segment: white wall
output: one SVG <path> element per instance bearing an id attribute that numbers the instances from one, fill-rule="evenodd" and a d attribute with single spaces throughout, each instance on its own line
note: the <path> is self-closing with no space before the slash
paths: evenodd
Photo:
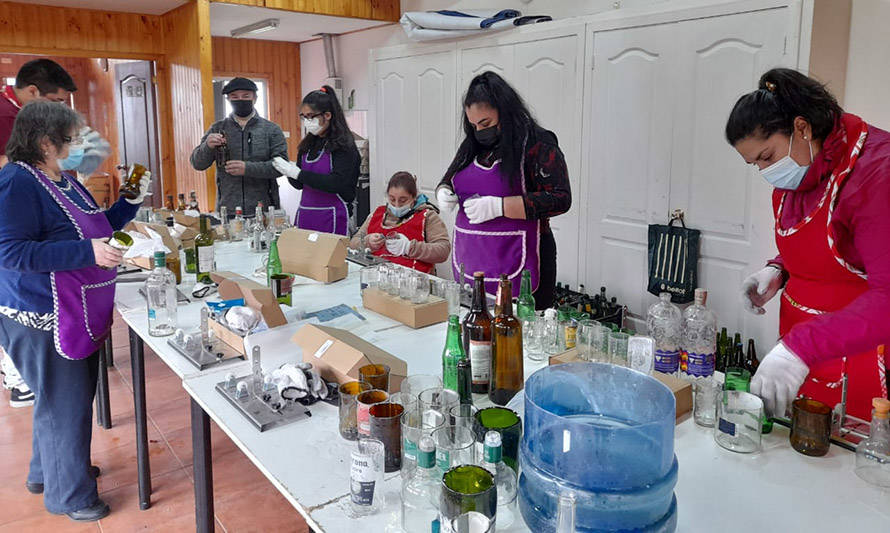
<path id="1" fill-rule="evenodd" d="M 869 123 L 886 130 L 890 130 L 890 104 L 888 104 L 888 88 L 890 84 L 890 64 L 887 59 L 890 55 L 890 33 L 887 28 L 887 24 L 890 19 L 890 0 L 854 0 L 850 32 L 850 42 L 847 66 L 846 91 L 844 103 L 845 109 L 861 116 Z"/>

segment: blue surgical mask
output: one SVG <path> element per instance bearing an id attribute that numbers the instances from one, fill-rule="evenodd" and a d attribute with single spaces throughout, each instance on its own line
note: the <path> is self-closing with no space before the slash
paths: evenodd
<path id="1" fill-rule="evenodd" d="M 777 188 L 787 190 L 796 190 L 800 185 L 807 172 L 810 165 L 804 166 L 799 165 L 790 155 L 793 144 L 793 135 L 792 133 L 788 154 L 778 161 L 759 171 L 765 180 Z M 813 160 L 812 145 L 808 142 L 810 150 L 811 164 Z"/>
<path id="2" fill-rule="evenodd" d="M 397 218 L 401 218 L 409 212 L 413 207 L 410 203 L 406 205 L 401 207 L 396 207 L 389 203 L 387 203 L 387 208 L 390 213 Z"/>
<path id="3" fill-rule="evenodd" d="M 69 153 L 67 157 L 58 161 L 59 167 L 62 170 L 73 170 L 80 166 L 83 160 L 84 154 L 84 147 L 72 145 L 69 149 Z"/>

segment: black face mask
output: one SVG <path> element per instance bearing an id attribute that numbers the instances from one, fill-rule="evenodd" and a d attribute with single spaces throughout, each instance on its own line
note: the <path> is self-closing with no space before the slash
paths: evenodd
<path id="1" fill-rule="evenodd" d="M 492 147 L 498 143 L 500 134 L 496 125 L 482 129 L 478 129 L 474 132 L 476 140 L 480 145 L 486 148 Z"/>
<path id="2" fill-rule="evenodd" d="M 231 100 L 230 103 L 232 107 L 235 114 L 236 115 L 243 118 L 249 116 L 253 113 L 254 107 L 254 102 L 251 100 Z"/>

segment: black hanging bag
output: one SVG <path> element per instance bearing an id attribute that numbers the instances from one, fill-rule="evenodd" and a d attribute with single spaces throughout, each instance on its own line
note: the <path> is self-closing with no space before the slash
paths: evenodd
<path id="1" fill-rule="evenodd" d="M 671 301 L 680 305 L 694 301 L 694 292 L 697 286 L 697 272 L 700 244 L 700 231 L 686 228 L 683 211 L 677 210 L 672 215 L 668 225 L 653 224 L 648 227 L 648 292 L 657 296 L 663 292 L 671 293 Z M 680 226 L 673 225 L 679 220 Z"/>

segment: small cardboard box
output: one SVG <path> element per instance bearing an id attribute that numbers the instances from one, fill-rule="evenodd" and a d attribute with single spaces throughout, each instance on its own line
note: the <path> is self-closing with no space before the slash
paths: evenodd
<path id="1" fill-rule="evenodd" d="M 136 231 L 144 235 L 149 236 L 149 232 L 145 228 L 149 228 L 160 235 L 164 244 L 170 252 L 167 255 L 168 259 L 172 257 L 179 258 L 179 248 L 180 244 L 175 238 L 171 236 L 166 226 L 135 221 L 131 221 L 124 229 L 127 231 Z M 153 263 L 153 257 L 135 257 L 127 260 L 133 265 L 146 270 L 152 270 L 154 266 Z"/>
<path id="2" fill-rule="evenodd" d="M 270 329 L 288 323 L 271 289 L 239 274 L 224 271 L 210 273 L 211 279 L 219 285 L 218 290 L 220 297 L 225 300 L 244 298 L 245 305 L 259 312 Z M 244 338 L 215 320 L 210 320 L 210 327 L 221 341 L 243 355 L 248 355 L 244 343 Z"/>
<path id="3" fill-rule="evenodd" d="M 676 400 L 676 419 L 692 411 L 693 403 L 692 384 L 688 382 L 660 372 L 654 371 L 651 376 L 656 378 L 673 392 Z M 577 349 L 571 349 L 567 351 L 550 357 L 549 362 L 550 365 L 575 362 L 582 362 L 578 355 Z"/>
<path id="4" fill-rule="evenodd" d="M 389 294 L 376 288 L 366 288 L 362 293 L 363 304 L 365 308 L 376 312 L 416 329 L 446 321 L 448 316 L 448 304 L 446 300 L 431 295 L 426 303 L 420 304 L 414 304 L 409 301 Z"/>
<path id="5" fill-rule="evenodd" d="M 175 212 L 171 212 L 175 223 L 179 224 L 186 227 L 180 237 L 184 249 L 193 247 L 195 238 L 199 232 L 199 226 L 200 222 L 198 218 L 184 214 L 183 212 Z"/>
<path id="6" fill-rule="evenodd" d="M 407 377 L 407 363 L 370 343 L 345 330 L 313 324 L 307 324 L 296 332 L 292 341 L 301 347 L 303 352 L 303 361 L 311 363 L 327 381 L 335 381 L 341 384 L 359 379 L 359 368 L 368 364 L 387 364 L 390 368 L 389 393 L 399 392 L 402 381 Z"/>
<path id="7" fill-rule="evenodd" d="M 300 275 L 322 282 L 329 283 L 344 279 L 348 273 L 348 266 L 346 262 L 348 240 L 343 236 L 294 228 L 290 228 L 282 232 L 278 240 L 279 254 L 284 272 Z"/>

